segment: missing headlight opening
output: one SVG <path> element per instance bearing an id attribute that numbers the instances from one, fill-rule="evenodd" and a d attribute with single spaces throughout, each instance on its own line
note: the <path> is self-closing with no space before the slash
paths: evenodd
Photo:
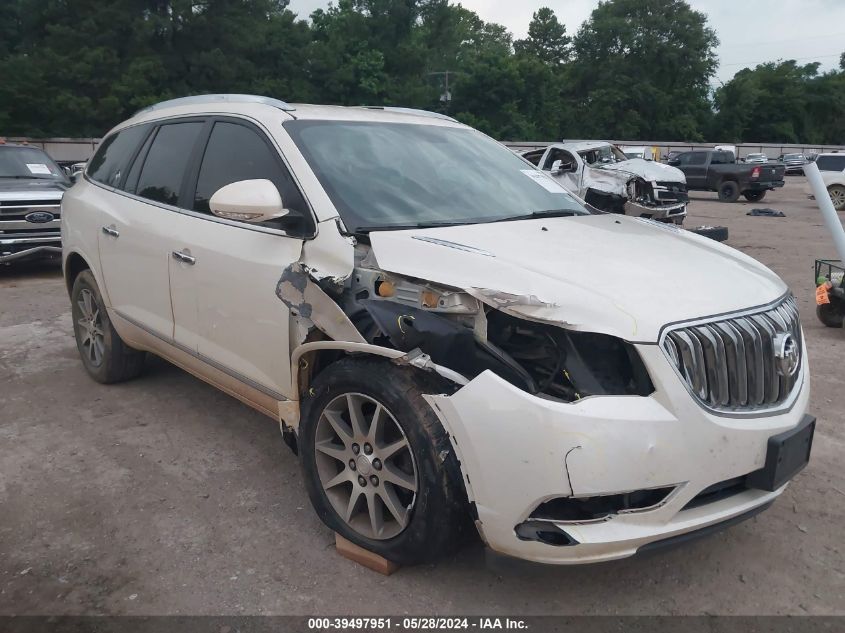
<path id="1" fill-rule="evenodd" d="M 579 332 L 515 317 L 494 308 L 457 289 L 446 288 L 392 274 L 373 268 L 357 266 L 338 301 L 367 343 L 408 352 L 418 349 L 429 356 L 434 363 L 449 368 L 471 379 L 487 369 L 529 393 L 569 402 L 593 395 L 631 395 L 646 396 L 653 392 L 653 386 L 639 355 L 631 344 L 610 335 Z M 366 246 L 359 245 L 359 263 L 366 257 Z"/>

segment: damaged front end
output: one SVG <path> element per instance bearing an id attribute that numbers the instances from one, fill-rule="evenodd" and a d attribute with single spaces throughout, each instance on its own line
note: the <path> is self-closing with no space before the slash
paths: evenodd
<path id="1" fill-rule="evenodd" d="M 379 270 L 369 246 L 360 243 L 356 248 L 356 267 L 335 299 L 367 344 L 408 353 L 418 350 L 429 357 L 434 364 L 447 368 L 470 380 L 488 370 L 530 394 L 567 402 L 593 395 L 649 395 L 653 388 L 641 360 L 630 344 L 610 335 L 576 331 L 515 316 L 514 307 L 542 303 L 535 297 L 522 297 L 481 289 L 451 289 Z"/>
<path id="2" fill-rule="evenodd" d="M 687 187 L 685 181 L 650 180 L 624 171 L 598 167 L 588 167 L 584 179 L 585 192 L 584 197 L 585 201 L 595 207 L 604 211 L 669 222 L 681 223 L 686 214 L 688 199 Z"/>

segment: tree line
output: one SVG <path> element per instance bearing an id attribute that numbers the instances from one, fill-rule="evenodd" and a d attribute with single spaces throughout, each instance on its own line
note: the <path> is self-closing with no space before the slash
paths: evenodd
<path id="1" fill-rule="evenodd" d="M 537 140 L 576 138 L 845 144 L 845 53 L 839 70 L 820 74 L 818 64 L 770 63 L 741 71 L 714 91 L 718 38 L 705 17 L 682 0 L 604 0 L 575 34 L 570 35 L 553 11 L 545 7 L 534 14 L 525 39 L 516 39 L 504 28 L 449 0 L 339 0 L 303 19 L 289 10 L 287 0 L 0 0 L 0 134 L 35 136 L 98 136 L 145 105 L 174 97 L 211 92 L 238 92 L 268 95 L 288 101 L 353 105 L 399 105 L 445 112 L 500 139 Z"/>

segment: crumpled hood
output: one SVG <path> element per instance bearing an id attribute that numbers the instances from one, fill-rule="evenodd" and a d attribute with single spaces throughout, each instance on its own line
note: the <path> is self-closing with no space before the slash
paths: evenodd
<path id="1" fill-rule="evenodd" d="M 648 161 L 640 158 L 636 158 L 616 163 L 598 164 L 590 165 L 591 169 L 598 169 L 612 171 L 622 172 L 630 176 L 639 176 L 648 181 L 673 182 L 679 182 L 686 183 L 685 174 L 680 170 L 672 166 L 652 161 Z"/>
<path id="2" fill-rule="evenodd" d="M 557 323 L 579 330 L 607 333 L 634 342 L 656 342 L 663 325 L 758 306 L 774 301 L 788 290 L 783 281 L 759 262 L 729 247 L 675 227 L 620 215 L 604 214 L 413 230 L 371 232 L 370 239 L 378 266 L 383 270 L 465 290 L 490 305 L 520 316 Z"/>

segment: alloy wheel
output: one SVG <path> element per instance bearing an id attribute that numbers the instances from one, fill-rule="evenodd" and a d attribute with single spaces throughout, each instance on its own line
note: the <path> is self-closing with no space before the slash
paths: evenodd
<path id="1" fill-rule="evenodd" d="M 87 288 L 82 288 L 77 301 L 81 316 L 76 320 L 80 333 L 83 352 L 89 362 L 95 366 L 101 366 L 105 353 L 105 345 L 101 311 L 92 292 Z"/>
<path id="2" fill-rule="evenodd" d="M 348 393 L 337 396 L 325 407 L 317 423 L 314 448 L 318 476 L 326 496 L 341 519 L 360 535 L 370 539 L 383 540 L 395 537 L 407 527 L 413 510 L 419 483 L 418 473 L 409 442 L 402 428 L 388 409 L 372 397 L 358 393 Z"/>
<path id="3" fill-rule="evenodd" d="M 832 187 L 829 191 L 830 197 L 834 207 L 837 209 L 842 209 L 845 205 L 845 188 L 841 187 Z"/>

